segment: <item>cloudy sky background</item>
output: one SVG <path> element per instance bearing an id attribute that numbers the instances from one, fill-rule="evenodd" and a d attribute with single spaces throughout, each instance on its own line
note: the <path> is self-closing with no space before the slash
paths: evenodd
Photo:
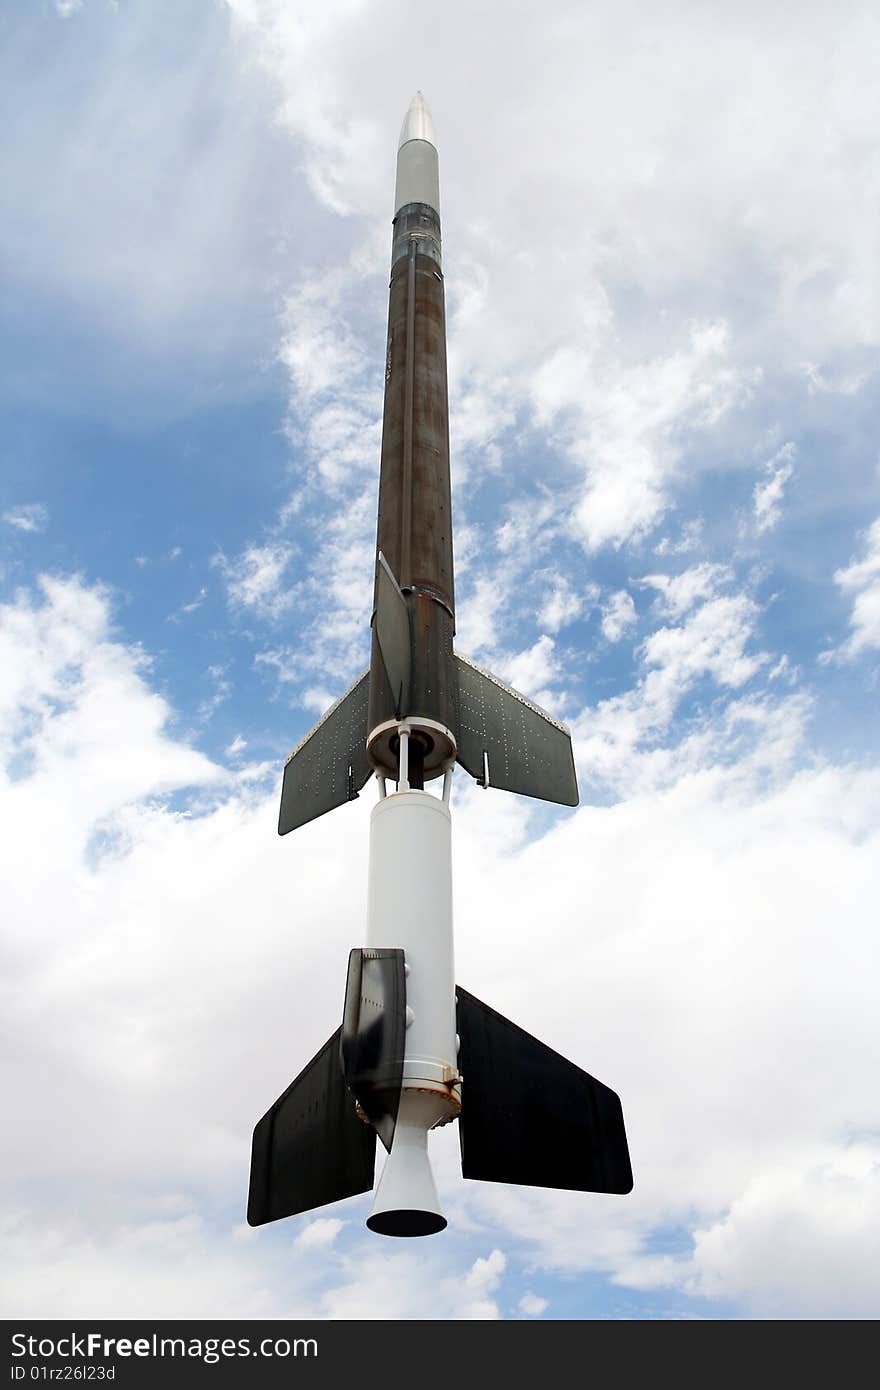
<path id="1" fill-rule="evenodd" d="M 47 0 L 5 8 L 0 23 L 0 399 L 2 403 L 0 701 L 5 1132 L 2 1315 L 598 1318 L 875 1317 L 880 1311 L 880 1111 L 877 1043 L 880 612 L 880 473 L 878 459 L 880 20 L 872 4 L 581 3 L 451 3 L 437 16 L 380 0 Z M 456 970 L 461 983 L 621 1093 L 637 1186 L 627 1199 L 462 1183 L 453 1131 L 431 1140 L 450 1230 L 403 1248 L 365 1231 L 366 1198 L 253 1233 L 243 1221 L 253 1123 L 338 1024 L 348 949 L 364 940 L 367 824 L 372 794 L 281 841 L 274 833 L 283 756 L 367 660 L 394 164 L 398 127 L 415 88 L 425 91 L 440 138 L 460 648 L 569 722 L 574 734 L 582 806 L 564 813 L 455 781 Z"/>

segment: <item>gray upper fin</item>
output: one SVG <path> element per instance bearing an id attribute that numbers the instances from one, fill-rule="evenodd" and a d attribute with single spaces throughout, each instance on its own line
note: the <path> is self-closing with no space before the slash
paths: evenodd
<path id="1" fill-rule="evenodd" d="M 278 830 L 281 836 L 356 797 L 372 773 L 366 755 L 369 679 L 369 670 L 356 680 L 329 709 L 289 756 L 284 769 Z"/>
<path id="2" fill-rule="evenodd" d="M 546 712 L 492 675 L 456 653 L 459 692 L 458 762 L 482 784 L 569 806 L 578 805 L 578 790 L 569 730 Z"/>

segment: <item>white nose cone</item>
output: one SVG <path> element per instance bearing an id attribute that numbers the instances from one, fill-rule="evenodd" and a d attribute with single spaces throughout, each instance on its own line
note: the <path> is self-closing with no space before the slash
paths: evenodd
<path id="1" fill-rule="evenodd" d="M 436 1099 L 423 1093 L 403 1091 L 392 1147 L 385 1164 L 375 1196 L 372 1211 L 365 1224 L 374 1232 L 388 1236 L 410 1237 L 434 1234 L 444 1229 L 447 1223 L 442 1213 L 427 1153 L 427 1126 L 437 1118 Z"/>
<path id="2" fill-rule="evenodd" d="M 395 198 L 395 217 L 402 207 L 414 203 L 427 204 L 439 213 L 439 165 L 435 130 L 431 116 L 421 92 L 414 96 L 403 122 L 398 150 Z"/>
<path id="3" fill-rule="evenodd" d="M 412 100 L 403 122 L 399 143 L 399 148 L 411 140 L 423 140 L 437 148 L 437 142 L 433 122 L 429 111 L 421 92 L 417 92 Z"/>

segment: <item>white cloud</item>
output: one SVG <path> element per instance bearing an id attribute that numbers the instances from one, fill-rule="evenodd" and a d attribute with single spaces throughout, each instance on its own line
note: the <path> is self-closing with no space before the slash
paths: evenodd
<path id="1" fill-rule="evenodd" d="M 44 530 L 48 522 L 48 509 L 43 503 L 31 503 L 21 505 L 10 509 L 3 513 L 3 520 L 8 524 L 26 533 L 38 532 Z"/>
<path id="2" fill-rule="evenodd" d="M 481 1296 L 495 1292 L 506 1267 L 506 1258 L 502 1251 L 494 1248 L 488 1257 L 477 1259 L 465 1280 L 465 1287 L 469 1293 Z"/>
<path id="3" fill-rule="evenodd" d="M 227 757 L 236 758 L 242 753 L 247 746 L 247 741 L 240 735 L 236 735 L 233 741 L 225 748 L 224 752 Z"/>
<path id="4" fill-rule="evenodd" d="M 383 149 L 382 135 L 366 101 L 358 101 L 358 90 L 364 91 L 363 75 L 357 72 L 357 56 L 377 44 L 372 24 L 378 20 L 364 0 L 331 0 L 320 6 L 306 8 L 294 14 L 285 4 L 267 0 L 226 0 L 243 34 L 251 39 L 255 53 L 281 89 L 279 119 L 302 143 L 306 160 L 305 171 L 314 196 L 333 211 L 342 215 L 361 208 L 375 188 L 374 176 L 381 165 Z M 346 68 L 352 68 L 352 88 L 347 98 L 341 78 Z"/>
<path id="5" fill-rule="evenodd" d="M 285 577 L 295 552 L 288 543 L 276 542 L 261 546 L 250 546 L 231 561 L 222 554 L 216 555 L 212 562 L 220 567 L 226 583 L 229 603 L 233 608 L 252 609 L 258 617 L 276 620 L 293 602 L 292 588 L 285 584 Z"/>
<path id="6" fill-rule="evenodd" d="M 636 7 L 584 9 L 569 2 L 555 8 L 552 22 L 522 9 L 516 30 L 499 39 L 497 25 L 454 12 L 427 49 L 425 21 L 415 15 L 391 53 L 382 36 L 388 9 L 345 0 L 294 16 L 282 0 L 235 0 L 231 8 L 280 90 L 279 117 L 303 144 L 312 186 L 328 207 L 375 216 L 375 189 L 391 182 L 396 133 L 407 98 L 393 74 L 416 54 L 441 141 L 444 211 L 456 240 L 455 259 L 468 258 L 468 280 L 482 280 L 486 294 L 471 317 L 477 327 L 487 305 L 498 316 L 497 278 L 485 249 L 485 199 L 501 209 L 492 232 L 528 227 L 504 269 L 511 298 L 527 308 L 510 348 L 499 354 L 504 369 L 536 326 L 536 361 L 542 359 L 547 321 L 582 322 L 591 331 L 608 301 L 597 293 L 594 268 L 627 273 L 668 305 L 674 288 L 698 282 L 705 289 L 719 263 L 742 266 L 729 301 L 757 341 L 767 329 L 786 344 L 799 373 L 805 358 L 824 366 L 829 341 L 877 329 L 876 303 L 856 287 L 871 285 L 873 213 L 870 153 L 857 138 L 874 130 L 879 106 L 871 60 L 877 17 L 850 13 L 843 28 L 837 17 L 813 8 L 794 37 L 786 23 L 746 6 L 715 31 L 710 47 L 677 5 L 664 5 L 650 21 Z M 576 260 L 557 239 L 535 237 L 534 227 L 559 218 L 564 208 L 577 217 Z M 507 90 L 530 115 L 511 142 Z M 573 126 L 580 132 L 577 156 L 548 133 Z M 577 80 L 587 53 L 594 78 L 587 88 Z M 752 257 L 768 278 L 762 285 L 746 275 Z M 655 330 L 639 302 L 639 316 L 645 332 Z M 636 19 L 644 44 L 630 41 Z M 778 169 L 793 171 L 781 187 Z M 826 215 L 845 205 L 847 216 Z"/>
<path id="7" fill-rule="evenodd" d="M 294 520 L 306 527 L 308 539 L 297 592 L 299 613 L 316 615 L 301 624 L 297 648 L 297 680 L 308 674 L 345 684 L 368 659 L 376 516 L 376 472 L 381 440 L 381 375 L 383 352 L 381 306 L 383 277 L 372 254 L 372 237 L 328 271 L 308 271 L 286 298 L 279 356 L 290 377 L 290 409 L 287 426 L 299 466 L 296 489 L 280 511 L 279 528 Z M 370 314 L 364 322 L 361 299 L 365 277 L 377 286 Z M 364 337 L 375 334 L 374 351 L 365 350 Z"/>
<path id="8" fill-rule="evenodd" d="M 783 654 L 767 674 L 767 678 L 772 681 L 784 678 L 788 684 L 795 684 L 799 675 L 799 668 L 792 664 L 787 654 Z"/>
<path id="9" fill-rule="evenodd" d="M 654 549 L 654 553 L 658 555 L 675 554 L 683 554 L 702 548 L 705 523 L 703 516 L 698 516 L 689 520 L 684 526 L 678 541 L 673 543 L 669 536 L 664 536 Z"/>
<path id="10" fill-rule="evenodd" d="M 870 366 L 864 369 L 848 370 L 845 366 L 832 368 L 830 374 L 824 372 L 814 363 L 804 362 L 801 366 L 808 383 L 808 392 L 811 397 L 821 393 L 834 393 L 846 396 L 855 396 L 870 379 L 873 373 Z"/>
<path id="11" fill-rule="evenodd" d="M 272 125 L 272 96 L 232 32 L 223 6 L 193 7 L 185 13 L 169 0 L 143 7 L 93 4 L 88 15 L 70 0 L 58 0 L 68 20 L 32 63 L 33 25 L 16 21 L 4 47 L 3 117 L 7 121 L 26 102 L 32 114 L 24 137 L 7 148 L 0 199 L 0 259 L 15 267 L 15 297 L 30 319 L 53 326 L 42 335 L 39 366 L 22 386 L 28 396 L 130 419 L 155 413 L 173 418 L 196 403 L 203 409 L 221 386 L 227 401 L 264 389 L 259 364 L 273 326 L 277 270 L 287 264 L 284 240 L 302 256 L 309 238 L 296 219 L 295 203 L 304 190 L 286 139 Z M 180 62 L 170 56 L 162 36 L 174 24 Z M 86 361 L 76 361 L 70 339 Z"/>
<path id="12" fill-rule="evenodd" d="M 810 1170 L 817 1143 L 844 1164 L 851 1134 L 876 1129 L 879 1114 L 872 1085 L 872 983 L 863 977 L 876 958 L 869 883 L 880 830 L 880 778 L 828 768 L 789 776 L 773 761 L 773 786 L 762 791 L 767 769 L 724 768 L 704 761 L 663 791 L 649 790 L 611 808 L 586 808 L 560 826 L 550 838 L 490 867 L 473 818 L 456 833 L 457 881 L 484 868 L 483 898 L 458 911 L 458 977 L 494 1006 L 614 1087 L 622 1096 L 636 1183 L 632 1197 L 588 1203 L 571 1196 L 468 1189 L 468 1210 L 494 1216 L 490 1230 L 519 1232 L 553 1268 L 613 1270 L 629 1284 L 644 1274 L 641 1252 L 645 1221 L 697 1231 L 723 1220 L 753 1181 L 778 1170 Z M 541 988 L 514 968 L 499 973 L 489 931 L 478 928 L 483 903 L 497 896 L 504 880 L 509 958 L 528 948 L 536 918 L 556 924 L 542 946 L 552 959 L 541 972 Z M 756 1284 L 778 1277 L 779 1304 L 795 1311 L 804 1281 L 821 1282 L 823 1240 L 820 1234 L 809 1257 L 809 1223 L 799 1240 L 812 1273 L 799 1275 L 772 1263 L 773 1203 L 767 1202 L 766 1276 L 753 1268 Z M 849 1191 L 865 1217 L 864 1251 L 880 1234 L 866 1174 L 855 1174 Z M 591 984 L 590 1024 L 585 1030 L 571 985 L 573 961 L 580 958 Z M 654 1281 L 677 1288 L 696 1274 L 693 1262 L 655 1269 Z M 714 1296 L 741 1297 L 732 1282 Z M 825 1307 L 840 1306 L 831 1290 Z"/>
<path id="13" fill-rule="evenodd" d="M 398 1242 L 386 1247 L 367 1237 L 360 1246 L 340 1257 L 331 1273 L 333 1286 L 321 1296 L 317 1315 L 328 1319 L 385 1320 L 424 1320 L 427 1308 L 431 1308 L 431 1316 L 449 1321 L 459 1319 L 496 1319 L 499 1315 L 497 1306 L 490 1296 L 497 1284 L 495 1262 L 499 1252 L 495 1252 L 486 1260 L 478 1260 L 466 1274 L 461 1268 L 461 1260 L 450 1251 L 448 1243 L 421 1243 L 418 1253 Z M 488 1279 L 471 1286 L 468 1282 L 477 1266 L 491 1265 Z"/>
<path id="14" fill-rule="evenodd" d="M 326 689 L 310 687 L 302 691 L 300 702 L 304 708 L 313 712 L 317 715 L 323 714 L 334 702 L 338 698 L 339 692 L 335 694 Z"/>
<path id="15" fill-rule="evenodd" d="M 242 1226 L 214 1229 L 194 1211 L 185 1197 L 129 1194 L 130 1210 L 115 1212 L 109 1220 L 98 1204 L 86 1217 L 54 1215 L 51 1224 L 24 1210 L 0 1221 L 0 1305 L 7 1316 L 33 1319 L 50 1307 L 66 1318 L 122 1318 L 288 1318 L 377 1320 L 424 1319 L 426 1306 L 448 1322 L 460 1317 L 498 1317 L 498 1310 L 491 1298 L 461 1297 L 468 1271 L 447 1245 L 414 1251 L 383 1249 L 375 1237 L 364 1233 L 356 1245 L 339 1248 L 347 1223 L 336 1218 L 319 1218 L 289 1226 L 289 1241 L 272 1241 L 271 1233 Z"/>
<path id="16" fill-rule="evenodd" d="M 61 1136 L 71 1189 L 97 1193 L 108 1174 L 154 1174 L 148 1182 L 212 1184 L 228 1165 L 245 1167 L 249 1115 L 237 1120 L 236 1079 L 249 1049 L 229 1008 L 252 971 L 262 933 L 276 958 L 260 1013 L 265 1021 L 274 1012 L 272 974 L 293 946 L 277 939 L 277 904 L 284 896 L 272 834 L 275 810 L 259 786 L 223 790 L 226 773 L 167 732 L 172 711 L 147 685 L 144 655 L 112 639 L 106 595 L 74 581 L 44 580 L 41 602 L 24 593 L 0 613 L 4 775 L 0 781 L 0 822 L 16 876 L 5 885 L 6 1015 L 20 1059 L 7 1083 L 25 1115 L 32 1113 L 27 1089 L 40 1098 L 35 1134 L 46 1122 L 56 1128 L 25 1185 L 51 1169 Z M 218 994 L 202 972 L 206 960 L 226 960 L 227 983 Z M 25 1124 L 6 1149 L 15 1165 L 32 1141 Z M 211 928 L 233 903 L 238 925 L 215 936 Z M 314 999 L 332 1021 L 339 1003 L 319 987 Z M 258 846 L 268 852 L 269 879 L 252 864 Z M 192 1112 L 196 1092 L 208 1106 L 198 1122 Z M 213 1058 L 216 1025 L 229 1032 Z M 250 902 L 232 886 L 250 881 Z M 207 868 L 228 836 L 228 852 Z M 94 1122 L 82 1129 L 76 1117 L 86 1112 Z M 275 1083 L 267 1072 L 262 1084 L 267 1093 Z M 41 1077 L 52 1076 L 50 1101 Z M 195 786 L 201 800 L 181 796 Z"/>
<path id="17" fill-rule="evenodd" d="M 588 589 L 585 595 L 575 591 L 567 578 L 562 575 L 555 575 L 551 581 L 550 590 L 537 614 L 538 621 L 543 630 L 552 634 L 558 632 L 564 627 L 577 620 L 583 610 L 585 597 L 592 601 L 598 596 L 598 589 L 594 586 Z"/>
<path id="18" fill-rule="evenodd" d="M 739 687 L 758 671 L 767 658 L 747 654 L 745 648 L 751 634 L 752 622 L 757 610 L 753 602 L 743 595 L 709 599 L 681 627 L 664 627 L 653 632 L 644 642 L 643 649 L 646 665 L 656 668 L 657 687 L 677 692 L 698 676 L 710 675 L 722 686 Z"/>
<path id="19" fill-rule="evenodd" d="M 230 698 L 233 691 L 233 684 L 227 677 L 227 668 L 219 663 L 207 668 L 204 674 L 213 685 L 213 691 L 206 699 L 202 700 L 198 708 L 198 718 L 203 722 L 208 721 L 218 707 Z"/>
<path id="20" fill-rule="evenodd" d="M 178 1215 L 124 1216 L 110 1230 L 93 1214 L 85 1221 L 20 1212 L 0 1223 L 0 1303 L 7 1318 L 33 1319 L 50 1307 L 62 1318 L 179 1318 L 184 1307 L 192 1317 L 254 1318 L 284 1316 L 285 1306 L 268 1284 L 264 1269 L 225 1239 L 217 1238 L 191 1210 Z"/>
<path id="21" fill-rule="evenodd" d="M 876 1244 L 880 1229 L 880 1148 L 866 1144 L 854 1144 L 805 1156 L 801 1163 L 782 1164 L 750 1180 L 720 1220 L 695 1232 L 693 1257 L 686 1274 L 688 1287 L 705 1296 L 737 1299 L 757 1317 L 875 1319 L 880 1305 L 880 1274 L 877 1269 Z"/>
<path id="22" fill-rule="evenodd" d="M 322 275 L 314 274 L 302 280 L 296 290 L 288 296 L 285 306 L 285 332 L 279 355 L 290 374 L 292 384 L 299 398 L 308 402 L 332 392 L 340 392 L 366 369 L 363 348 L 345 316 L 346 307 L 350 310 L 354 300 L 353 290 L 358 264 L 356 259 L 344 267 L 336 266 Z"/>
<path id="23" fill-rule="evenodd" d="M 183 605 L 181 612 L 185 613 L 189 613 L 194 611 L 200 607 L 204 601 L 207 595 L 207 587 L 201 586 L 197 598 L 188 604 Z"/>
<path id="24" fill-rule="evenodd" d="M 582 397 L 589 406 L 575 417 L 571 453 L 582 458 L 586 467 L 583 494 L 575 513 L 575 524 L 589 550 L 608 542 L 616 545 L 651 530 L 668 506 L 668 490 L 681 459 L 681 437 L 686 429 L 714 425 L 732 406 L 747 384 L 740 371 L 729 360 L 729 330 L 723 322 L 692 326 L 687 347 L 632 368 L 586 360 L 568 363 L 572 398 Z"/>
<path id="25" fill-rule="evenodd" d="M 519 1301 L 518 1308 L 526 1317 L 539 1317 L 547 1310 L 549 1303 L 547 1299 L 536 1295 L 528 1291 Z"/>
<path id="26" fill-rule="evenodd" d="M 506 1256 L 497 1248 L 492 1250 L 488 1257 L 481 1257 L 476 1260 L 464 1281 L 465 1300 L 458 1315 L 464 1320 L 495 1320 L 500 1316 L 497 1302 L 490 1296 L 496 1293 L 507 1264 Z"/>
<path id="27" fill-rule="evenodd" d="M 531 647 L 509 658 L 503 665 L 502 673 L 505 680 L 521 693 L 535 699 L 540 697 L 558 676 L 559 665 L 554 655 L 555 645 L 553 639 L 543 633 Z"/>
<path id="28" fill-rule="evenodd" d="M 147 685 L 149 663 L 142 652 L 113 640 L 107 593 L 76 580 L 42 577 L 39 599 L 24 591 L 0 610 L 0 713 L 3 729 L 0 748 L 4 757 L 27 769 L 27 782 L 34 796 L 56 785 L 48 820 L 37 840 L 41 842 L 56 819 L 69 814 L 75 826 L 68 833 L 76 838 L 90 821 L 125 804 L 180 787 L 215 782 L 224 776 L 207 758 L 166 733 L 172 715 L 168 703 Z M 83 778 L 80 788 L 67 784 L 72 803 L 65 804 L 66 778 Z"/>
<path id="29" fill-rule="evenodd" d="M 497 1320 L 500 1316 L 498 1305 L 494 1300 L 490 1299 L 468 1301 L 461 1306 L 458 1316 L 464 1320 Z"/>
<path id="30" fill-rule="evenodd" d="M 779 520 L 783 496 L 786 485 L 794 474 L 794 460 L 797 454 L 796 446 L 792 442 L 788 442 L 764 465 L 765 481 L 755 485 L 753 493 L 755 522 L 759 533 L 773 528 Z"/>
<path id="31" fill-rule="evenodd" d="M 465 597 L 457 602 L 457 645 L 460 650 L 475 658 L 485 651 L 493 651 L 497 644 L 498 616 L 506 601 L 505 591 L 497 576 L 485 575 L 475 580 Z"/>
<path id="32" fill-rule="evenodd" d="M 319 1249 L 324 1250 L 333 1245 L 346 1223 L 336 1218 L 317 1218 L 310 1221 L 297 1236 L 294 1243 L 298 1248 L 308 1250 Z"/>
<path id="33" fill-rule="evenodd" d="M 198 610 L 203 604 L 207 597 L 208 591 L 207 586 L 201 586 L 195 599 L 188 603 L 184 604 L 176 611 L 168 615 L 167 621 L 171 622 L 176 624 L 180 622 L 183 615 L 187 615 Z M 137 563 L 141 562 L 142 557 L 139 557 Z M 143 564 L 147 564 L 144 559 Z"/>
<path id="34" fill-rule="evenodd" d="M 677 752 L 673 758 L 661 748 L 681 703 L 697 681 L 708 678 L 723 690 L 739 690 L 767 664 L 767 654 L 748 651 L 759 609 L 747 595 L 742 594 L 706 597 L 679 625 L 656 628 L 638 648 L 645 672 L 634 688 L 606 699 L 571 721 L 575 737 L 575 756 L 581 775 L 588 783 L 607 783 L 623 793 L 645 779 L 681 776 L 683 754 L 696 765 L 711 752 L 696 733 L 684 739 L 676 735 Z M 679 576 L 683 582 L 662 594 L 675 610 L 690 609 L 697 594 L 713 594 L 713 575 Z M 751 724 L 750 705 L 729 705 L 727 716 L 746 728 Z M 802 706 L 797 704 L 778 707 L 798 732 L 802 729 Z M 716 738 L 721 732 L 714 717 L 709 724 Z"/>
<path id="35" fill-rule="evenodd" d="M 680 618 L 698 602 L 715 596 L 720 589 L 732 582 L 734 575 L 729 566 L 704 562 L 675 575 L 655 574 L 642 577 L 642 584 L 657 590 L 659 594 L 658 603 L 661 612 L 672 618 Z"/>
<path id="36" fill-rule="evenodd" d="M 508 506 L 506 519 L 498 529 L 496 539 L 498 551 L 504 556 L 514 552 L 526 552 L 531 564 L 551 540 L 558 527 L 558 500 L 552 494 L 537 497 L 527 496 Z"/>
<path id="37" fill-rule="evenodd" d="M 314 615 L 300 638 L 299 667 L 338 688 L 346 684 L 368 664 L 370 620 L 375 559 L 375 478 L 369 484 L 358 490 L 345 507 L 327 517 L 322 541 L 309 565 L 309 571 L 298 608 Z"/>
<path id="38" fill-rule="evenodd" d="M 880 518 L 877 518 L 867 534 L 866 553 L 862 559 L 853 561 L 849 566 L 836 572 L 835 581 L 844 592 L 853 596 L 853 605 L 850 617 L 851 636 L 838 650 L 836 654 L 843 660 L 853 659 L 870 648 L 880 648 Z"/>
<path id="39" fill-rule="evenodd" d="M 602 632 L 608 641 L 614 643 L 620 641 L 637 620 L 637 614 L 633 600 L 627 591 L 621 590 L 612 594 L 603 609 L 602 624 Z"/>
<path id="40" fill-rule="evenodd" d="M 269 649 L 257 653 L 254 658 L 254 667 L 265 667 L 275 671 L 277 680 L 281 683 L 288 683 L 295 682 L 297 678 L 297 670 L 296 653 L 290 648 Z"/>

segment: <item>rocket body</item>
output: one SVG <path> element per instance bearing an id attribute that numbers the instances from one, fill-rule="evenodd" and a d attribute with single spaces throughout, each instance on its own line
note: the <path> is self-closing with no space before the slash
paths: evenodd
<path id="1" fill-rule="evenodd" d="M 570 736 L 550 715 L 454 650 L 455 616 L 445 326 L 437 141 L 423 97 L 417 93 L 406 115 L 397 152 L 370 665 L 289 755 L 284 770 L 278 832 L 284 834 L 352 800 L 373 777 L 380 795 L 371 815 L 366 945 L 350 952 L 342 1025 L 259 1121 L 254 1133 L 247 1221 L 255 1226 L 372 1189 L 377 1137 L 388 1152 L 367 1225 L 388 1236 L 428 1236 L 446 1227 L 426 1152 L 429 1130 L 457 1119 L 464 1178 L 621 1193 L 633 1186 L 619 1100 L 613 1092 L 456 985 L 454 972 L 450 802 L 453 766 L 462 766 L 480 784 L 573 806 L 578 799 Z M 443 776 L 442 795 L 425 790 L 425 784 Z"/>
<path id="2" fill-rule="evenodd" d="M 403 122 L 396 169 L 377 533 L 377 571 L 371 656 L 367 749 L 372 766 L 398 781 L 398 792 L 380 799 L 371 815 L 367 946 L 397 945 L 404 950 L 407 1009 L 401 1092 L 393 1142 L 367 1224 L 380 1234 L 430 1235 L 445 1226 L 427 1156 L 428 1129 L 456 1117 L 460 1108 L 455 1028 L 450 807 L 422 789 L 425 781 L 451 768 L 455 756 L 456 688 L 453 648 L 454 599 L 444 285 L 442 276 L 438 155 L 433 125 L 420 93 L 416 95 Z M 409 676 L 393 689 L 375 621 L 381 601 L 379 554 L 396 579 L 405 605 L 410 648 Z M 405 719 L 405 767 L 401 768 L 401 718 Z"/>

